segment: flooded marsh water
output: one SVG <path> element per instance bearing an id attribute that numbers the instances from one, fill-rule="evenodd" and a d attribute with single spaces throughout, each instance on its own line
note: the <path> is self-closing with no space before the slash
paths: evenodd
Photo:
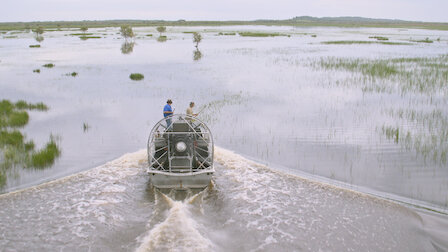
<path id="1" fill-rule="evenodd" d="M 410 208 L 355 192 L 361 192 L 444 213 L 448 212 L 448 103 L 448 32 L 442 31 L 366 28 L 304 28 L 249 26 L 228 27 L 168 27 L 162 43 L 154 27 L 135 28 L 136 38 L 131 42 L 120 37 L 118 28 L 89 29 L 89 36 L 102 37 L 82 40 L 77 30 L 47 31 L 39 48 L 29 48 L 36 43 L 32 33 L 0 34 L 0 98 L 12 101 L 42 102 L 50 108 L 45 112 L 29 111 L 29 123 L 19 130 L 40 149 L 45 145 L 50 135 L 56 135 L 61 152 L 52 167 L 38 170 L 18 167 L 8 170 L 0 197 L 1 211 L 0 247 L 15 250 L 81 249 L 92 250 L 187 251 L 194 244 L 202 244 L 195 250 L 214 251 L 314 251 L 318 250 L 427 251 L 447 249 L 445 217 L 441 214 L 439 222 Z M 144 171 L 146 142 L 150 129 L 161 118 L 163 106 L 168 98 L 173 100 L 176 113 L 184 113 L 190 101 L 195 101 L 201 118 L 210 125 L 217 147 L 217 173 L 210 189 L 184 200 L 177 200 L 152 188 Z M 239 36 L 242 32 L 287 34 L 273 37 Z M 191 31 L 199 31 L 203 38 L 196 51 L 193 42 Z M 133 73 L 144 74 L 144 79 L 135 82 L 128 77 Z M 331 41 L 367 41 L 360 43 L 327 43 Z M 389 43 L 381 44 L 375 37 L 387 37 Z M 415 42 L 428 38 L 434 43 Z M 42 66 L 53 63 L 52 69 Z M 183 231 L 174 232 L 179 225 Z"/>

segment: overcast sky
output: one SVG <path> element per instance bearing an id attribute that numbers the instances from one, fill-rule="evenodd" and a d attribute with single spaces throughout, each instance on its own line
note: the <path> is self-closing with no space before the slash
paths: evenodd
<path id="1" fill-rule="evenodd" d="M 182 19 L 191 20 L 243 20 L 266 19 L 287 19 L 292 17 L 305 15 L 318 17 L 331 16 L 355 16 L 423 21 L 448 22 L 448 0 L 318 0 L 1 0 L 0 11 L 0 22 L 19 21 L 49 21 L 72 20 L 97 20 L 120 19 L 144 19 L 151 20 L 155 19 L 174 20 Z"/>

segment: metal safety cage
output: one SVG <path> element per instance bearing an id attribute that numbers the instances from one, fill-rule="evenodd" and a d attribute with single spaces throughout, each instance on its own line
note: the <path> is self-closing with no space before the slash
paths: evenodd
<path id="1" fill-rule="evenodd" d="M 158 122 L 156 124 L 151 131 L 148 140 L 147 147 L 149 168 L 148 169 L 149 172 L 165 173 L 194 173 L 202 171 L 213 171 L 213 161 L 214 151 L 213 138 L 210 130 L 205 123 L 195 117 L 183 114 L 176 114 L 164 118 Z"/>

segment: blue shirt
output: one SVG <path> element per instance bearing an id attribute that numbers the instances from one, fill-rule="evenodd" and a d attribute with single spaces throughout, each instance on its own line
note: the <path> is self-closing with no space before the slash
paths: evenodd
<path id="1" fill-rule="evenodd" d="M 163 112 L 164 117 L 165 117 L 169 116 L 173 114 L 172 111 L 173 113 L 171 106 L 168 104 L 167 103 L 164 107 L 163 111 L 164 113 Z M 167 112 L 169 113 L 166 113 Z"/>

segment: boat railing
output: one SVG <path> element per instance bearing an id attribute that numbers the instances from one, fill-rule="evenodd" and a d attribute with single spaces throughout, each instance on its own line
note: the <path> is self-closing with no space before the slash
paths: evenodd
<path id="1" fill-rule="evenodd" d="M 173 115 L 159 121 L 153 128 L 148 139 L 148 161 L 150 170 L 173 173 L 188 173 L 202 171 L 212 169 L 213 159 L 213 137 L 208 127 L 198 118 L 187 115 Z M 174 137 L 181 137 L 188 138 L 192 141 L 192 150 L 180 155 L 175 151 L 171 150 L 172 146 L 172 142 Z M 183 131 L 179 131 L 173 126 L 179 126 L 184 127 Z M 168 125 L 167 119 L 172 119 L 171 125 Z"/>

